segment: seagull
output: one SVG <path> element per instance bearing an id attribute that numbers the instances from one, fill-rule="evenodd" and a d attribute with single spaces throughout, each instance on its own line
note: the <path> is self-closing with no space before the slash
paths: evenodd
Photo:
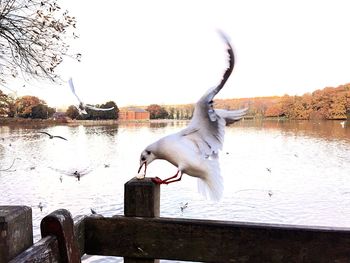
<path id="1" fill-rule="evenodd" d="M 93 214 L 97 214 L 95 210 L 91 208 L 90 209 L 91 213 Z"/>
<path id="2" fill-rule="evenodd" d="M 51 167 L 49 167 L 49 168 L 54 170 L 65 175 L 69 176 L 73 176 L 77 178 L 79 182 L 82 176 L 86 175 L 92 171 L 92 169 L 88 168 L 83 169 L 78 171 L 79 170 L 74 170 L 74 172 L 71 171 L 73 170 L 68 170 L 68 171 L 55 168 Z M 60 179 L 61 181 L 61 178 Z"/>
<path id="3" fill-rule="evenodd" d="M 49 136 L 50 139 L 57 138 L 59 138 L 67 141 L 67 139 L 61 136 L 52 135 L 46 132 L 43 132 L 39 131 L 39 133 L 45 134 Z"/>
<path id="4" fill-rule="evenodd" d="M 345 128 L 345 121 L 341 121 L 343 122 L 340 122 L 340 125 L 343 127 L 341 128 Z"/>
<path id="5" fill-rule="evenodd" d="M 72 92 L 75 96 L 79 102 L 79 105 L 77 106 L 75 106 L 78 110 L 80 114 L 88 114 L 86 111 L 87 108 L 96 111 L 109 111 L 114 109 L 114 107 L 106 108 L 99 108 L 92 105 L 83 103 L 77 95 L 75 91 L 75 90 L 72 79 L 71 77 L 68 81 L 70 87 Z"/>
<path id="6" fill-rule="evenodd" d="M 266 168 L 267 171 L 271 173 L 272 172 L 271 168 Z"/>
<path id="7" fill-rule="evenodd" d="M 39 202 L 38 209 L 39 207 L 40 211 L 42 211 L 44 207 L 45 206 L 41 203 L 43 202 Z"/>
<path id="8" fill-rule="evenodd" d="M 185 204 L 180 207 L 182 213 L 188 206 L 188 202 L 185 203 Z"/>
<path id="9" fill-rule="evenodd" d="M 270 198 L 273 194 L 272 190 L 269 190 L 268 193 L 268 194 Z"/>
<path id="10" fill-rule="evenodd" d="M 181 180 L 183 174 L 185 174 L 198 178 L 198 190 L 202 195 L 211 199 L 217 201 L 221 198 L 223 191 L 223 180 L 220 171 L 218 156 L 219 150 L 223 148 L 224 133 L 226 124 L 238 121 L 247 113 L 248 108 L 231 111 L 213 108 L 213 100 L 215 96 L 223 87 L 232 72 L 234 65 L 234 54 L 230 43 L 227 38 L 223 33 L 219 32 L 226 43 L 228 56 L 229 67 L 227 68 L 219 85 L 208 90 L 196 103 L 192 119 L 186 128 L 176 133 L 164 137 L 146 147 L 142 152 L 140 156 L 140 165 L 138 171 L 138 175 L 144 165 L 144 177 L 146 173 L 147 166 L 153 161 L 157 159 L 162 159 L 167 161 L 177 167 L 177 171 L 175 175 L 163 180 L 157 177 L 151 179 L 153 182 L 159 184 L 168 184 Z"/>
<path id="11" fill-rule="evenodd" d="M 11 170 L 11 169 L 13 166 L 16 160 L 16 159 L 21 160 L 20 158 L 14 158 L 11 165 L 7 168 L 3 169 L 0 169 L 0 171 L 2 171 L 13 172 L 17 170 Z"/>
<path id="12" fill-rule="evenodd" d="M 78 180 L 79 182 L 80 180 L 80 179 L 82 175 L 82 174 L 77 171 L 76 170 L 73 174 L 73 176 L 75 176 Z"/>

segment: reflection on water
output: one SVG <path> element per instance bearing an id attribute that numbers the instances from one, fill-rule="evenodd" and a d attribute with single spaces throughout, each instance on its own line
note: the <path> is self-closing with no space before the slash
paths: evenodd
<path id="1" fill-rule="evenodd" d="M 243 121 L 226 128 L 224 148 L 220 156 L 221 168 L 225 183 L 224 198 L 218 204 L 204 199 L 197 192 L 196 179 L 185 175 L 181 182 L 161 187 L 161 215 L 169 217 L 202 218 L 241 221 L 295 224 L 337 226 L 350 227 L 350 124 L 337 121 Z M 13 165 L 14 172 L 0 172 L 1 197 L 0 205 L 27 205 L 33 208 L 35 239 L 39 239 L 39 224 L 42 217 L 55 209 L 66 208 L 74 215 L 91 213 L 91 208 L 103 215 L 123 214 L 123 185 L 137 173 L 139 154 L 149 143 L 164 135 L 180 130 L 187 122 L 166 122 L 162 123 L 137 123 L 103 126 L 61 126 L 39 127 L 18 127 L 0 126 L 0 170 L 10 165 L 16 157 L 21 159 Z M 157 161 L 148 167 L 148 176 L 168 177 L 176 172 L 176 168 L 164 161 Z M 44 131 L 65 137 L 69 140 L 51 139 L 37 131 Z M 76 171 L 88 171 L 79 181 L 73 176 L 68 176 Z M 44 206 L 41 212 L 38 206 L 40 201 Z M 181 205 L 188 203 L 186 209 L 181 210 Z"/>

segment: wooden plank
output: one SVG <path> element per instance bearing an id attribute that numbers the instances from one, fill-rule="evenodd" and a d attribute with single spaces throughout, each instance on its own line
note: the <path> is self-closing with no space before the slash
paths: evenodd
<path id="1" fill-rule="evenodd" d="M 11 259 L 15 257 L 19 254 L 24 251 L 33 244 L 32 216 L 32 211 L 30 207 L 22 206 L 0 206 L 0 263 L 7 263 Z"/>
<path id="2" fill-rule="evenodd" d="M 50 236 L 54 236 L 57 238 L 61 261 L 63 263 L 80 263 L 81 261 L 80 251 L 78 247 L 77 241 L 75 237 L 74 230 L 74 225 L 72 217 L 69 211 L 64 209 L 59 209 L 46 216 L 42 219 L 40 227 L 42 237 Z"/>
<path id="3" fill-rule="evenodd" d="M 160 186 L 152 182 L 151 178 L 145 178 L 140 180 L 136 178 L 133 178 L 124 185 L 124 212 L 125 216 L 135 216 L 152 217 L 156 217 L 160 215 Z"/>
<path id="4" fill-rule="evenodd" d="M 124 185 L 124 212 L 125 216 L 133 217 L 137 216 L 148 217 L 159 217 L 160 213 L 160 185 L 153 183 L 151 178 L 147 178 L 141 179 L 133 178 Z M 138 258 L 124 257 L 124 263 L 157 263 L 160 261 L 156 259 Z"/>
<path id="5" fill-rule="evenodd" d="M 9 262 L 10 263 L 21 263 L 25 262 L 46 263 L 56 263 L 61 262 L 60 260 L 60 256 L 57 239 L 53 236 L 47 236 L 36 243 L 25 251 Z"/>
<path id="6" fill-rule="evenodd" d="M 80 253 L 80 257 L 81 257 L 85 254 L 85 250 L 84 246 L 85 242 L 85 218 L 88 216 L 84 215 L 80 215 L 82 216 L 77 216 L 73 219 L 74 221 L 74 234 L 76 238 Z"/>
<path id="7" fill-rule="evenodd" d="M 118 216 L 111 218 L 96 218 L 88 217 L 85 222 L 86 236 L 85 248 L 87 254 L 119 256 L 138 258 L 152 258 L 209 262 L 346 262 L 350 262 L 350 229 L 339 228 L 311 227 L 306 227 L 287 225 L 260 224 L 223 221 L 161 218 L 135 218 Z"/>

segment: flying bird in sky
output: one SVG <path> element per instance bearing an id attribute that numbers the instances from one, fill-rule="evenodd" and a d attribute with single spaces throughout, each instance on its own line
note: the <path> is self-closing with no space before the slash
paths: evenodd
<path id="1" fill-rule="evenodd" d="M 67 139 L 61 136 L 52 135 L 46 132 L 42 132 L 41 131 L 37 132 L 40 133 L 48 135 L 50 139 L 57 138 L 62 139 L 67 141 Z"/>
<path id="2" fill-rule="evenodd" d="M 247 108 L 239 110 L 230 111 L 221 109 L 214 109 L 213 104 L 213 100 L 216 94 L 223 88 L 233 69 L 234 65 L 234 54 L 230 43 L 224 34 L 220 33 L 226 44 L 227 48 L 229 67 L 227 68 L 219 85 L 208 90 L 196 103 L 192 119 L 186 128 L 178 132 L 162 138 L 146 147 L 141 154 L 138 175 L 144 165 L 144 177 L 146 173 L 147 166 L 153 161 L 157 159 L 162 159 L 167 161 L 177 167 L 177 173 L 173 176 L 163 180 L 157 177 L 152 180 L 159 184 L 168 184 L 173 182 L 180 181 L 184 173 L 191 176 L 198 178 L 198 189 L 201 194 L 214 200 L 219 200 L 223 192 L 223 181 L 218 160 L 218 152 L 222 149 L 224 138 L 225 125 L 239 120 L 247 113 Z"/>
<path id="3" fill-rule="evenodd" d="M 75 96 L 79 102 L 79 105 L 77 106 L 75 106 L 78 110 L 80 114 L 87 114 L 86 110 L 87 108 L 96 111 L 109 111 L 114 109 L 114 107 L 106 108 L 99 108 L 89 104 L 86 104 L 80 100 L 80 99 L 77 95 L 75 91 L 75 90 L 72 79 L 71 77 L 68 81 L 70 88 L 72 92 Z"/>

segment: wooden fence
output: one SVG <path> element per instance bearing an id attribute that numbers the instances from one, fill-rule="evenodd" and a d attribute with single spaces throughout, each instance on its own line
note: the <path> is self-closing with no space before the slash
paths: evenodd
<path id="1" fill-rule="evenodd" d="M 143 180 L 132 179 L 125 184 L 124 205 L 124 216 L 103 217 L 98 215 L 80 216 L 73 219 L 69 211 L 63 209 L 57 210 L 43 218 L 41 222 L 41 240 L 33 245 L 32 218 L 31 208 L 20 206 L 0 206 L 0 263 L 7 262 L 15 263 L 22 262 L 65 262 L 70 263 L 81 262 L 82 255 L 86 254 L 124 257 L 124 262 L 136 262 L 141 263 L 156 262 L 161 259 L 208 262 L 350 262 L 350 229 L 269 224 L 244 223 L 240 222 L 205 220 L 170 218 L 160 218 L 160 187 L 147 178 Z"/>

